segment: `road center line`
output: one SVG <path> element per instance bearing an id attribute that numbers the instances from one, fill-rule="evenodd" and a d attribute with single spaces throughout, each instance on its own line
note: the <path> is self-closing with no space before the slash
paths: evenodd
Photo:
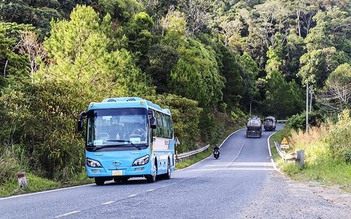
<path id="1" fill-rule="evenodd" d="M 106 205 L 114 203 L 116 201 L 111 201 L 107 202 L 101 204 L 103 205 Z"/>
<path id="2" fill-rule="evenodd" d="M 234 158 L 234 159 L 229 162 L 226 167 L 230 166 L 230 164 L 231 166 L 233 162 L 238 158 L 241 153 L 243 149 L 245 144 L 246 144 L 247 140 L 245 140 L 241 146 L 241 147 L 238 153 Z"/>
<path id="3" fill-rule="evenodd" d="M 137 194 L 133 194 L 127 197 L 129 197 L 129 198 L 137 196 Z"/>
<path id="4" fill-rule="evenodd" d="M 55 218 L 59 218 L 67 216 L 81 212 L 79 211 L 73 211 L 71 212 L 70 212 L 56 216 Z"/>

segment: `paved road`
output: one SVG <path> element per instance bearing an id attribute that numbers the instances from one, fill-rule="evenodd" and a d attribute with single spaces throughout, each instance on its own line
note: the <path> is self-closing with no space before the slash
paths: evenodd
<path id="1" fill-rule="evenodd" d="M 273 132 L 264 132 L 262 138 L 245 138 L 245 130 L 240 130 L 229 137 L 222 143 L 220 159 L 216 160 L 210 157 L 188 168 L 174 172 L 171 180 L 160 180 L 155 183 L 148 183 L 143 179 L 133 179 L 124 184 L 107 183 L 103 186 L 88 185 L 64 189 L 0 199 L 0 218 L 100 218 L 227 218 L 350 218 L 351 213 L 348 206 L 332 204 L 322 197 L 299 185 L 284 178 L 282 174 L 275 170 L 270 158 L 267 146 L 267 138 Z"/>

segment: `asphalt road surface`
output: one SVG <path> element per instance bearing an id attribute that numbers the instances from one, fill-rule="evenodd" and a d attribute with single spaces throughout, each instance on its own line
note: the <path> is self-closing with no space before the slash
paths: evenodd
<path id="1" fill-rule="evenodd" d="M 13 218 L 17 219 L 30 218 L 154 218 L 167 218 L 304 218 L 351 218 L 350 206 L 344 203 L 330 201 L 308 186 L 294 182 L 286 178 L 277 170 L 272 162 L 267 145 L 267 139 L 274 132 L 263 132 L 262 138 L 245 138 L 245 130 L 239 130 L 227 138 L 221 145 L 221 157 L 217 160 L 212 156 L 190 167 L 174 172 L 170 180 L 159 180 L 154 183 L 148 183 L 142 178 L 130 179 L 127 183 L 117 184 L 112 181 L 106 182 L 104 186 L 98 186 L 94 184 L 4 198 L 0 198 L 0 218 Z"/>

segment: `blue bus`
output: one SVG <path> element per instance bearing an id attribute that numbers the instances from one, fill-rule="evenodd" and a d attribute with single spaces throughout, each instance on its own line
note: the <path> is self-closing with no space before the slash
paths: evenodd
<path id="1" fill-rule="evenodd" d="M 175 145 L 173 124 L 171 114 L 169 109 L 162 109 L 160 106 L 149 101 L 138 97 L 121 97 L 117 98 L 109 98 L 105 99 L 101 102 L 93 102 L 89 104 L 88 110 L 81 113 L 77 125 L 78 131 L 84 131 L 84 121 L 86 121 L 86 137 L 85 164 L 88 178 L 94 178 L 96 185 L 102 185 L 108 180 L 113 180 L 116 182 L 124 182 L 133 177 L 145 177 L 148 182 L 155 182 L 157 177 L 161 177 L 165 179 L 171 179 L 171 174 L 175 168 Z"/>

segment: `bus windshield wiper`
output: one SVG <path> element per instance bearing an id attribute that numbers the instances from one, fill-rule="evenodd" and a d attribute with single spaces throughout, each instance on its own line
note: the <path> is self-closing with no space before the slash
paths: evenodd
<path id="1" fill-rule="evenodd" d="M 105 141 L 110 142 L 108 141 L 113 142 L 120 142 L 127 143 L 131 144 L 131 145 L 139 150 L 141 150 L 141 147 L 136 145 L 132 142 L 129 140 L 117 140 L 109 139 Z"/>
<path id="2" fill-rule="evenodd" d="M 118 140 L 112 139 L 108 139 L 104 141 L 109 142 L 116 142 L 127 143 L 131 144 L 131 145 L 139 150 L 141 150 L 141 147 L 140 146 L 136 146 L 135 144 L 128 140 Z M 116 147 L 123 146 L 126 144 L 121 144 L 115 145 L 116 144 L 112 145 L 104 145 L 96 146 L 93 150 L 95 151 L 103 148 L 110 147 Z"/>

